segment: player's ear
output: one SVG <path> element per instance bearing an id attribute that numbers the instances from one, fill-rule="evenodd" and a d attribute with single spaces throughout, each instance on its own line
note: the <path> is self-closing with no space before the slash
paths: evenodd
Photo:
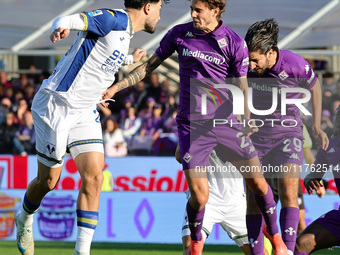
<path id="1" fill-rule="evenodd" d="M 152 4 L 148 3 L 146 4 L 145 4 L 143 9 L 145 14 L 148 15 L 150 13 L 151 9 L 151 5 Z"/>
<path id="2" fill-rule="evenodd" d="M 213 8 L 214 16 L 217 17 L 219 15 L 220 11 L 220 9 L 219 8 L 215 8 L 214 10 Z"/>

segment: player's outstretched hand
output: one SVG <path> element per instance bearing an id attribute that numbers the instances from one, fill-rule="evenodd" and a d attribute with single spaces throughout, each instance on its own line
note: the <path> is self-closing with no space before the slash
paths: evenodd
<path id="1" fill-rule="evenodd" d="M 245 119 L 244 122 L 245 120 L 245 125 L 242 126 L 242 130 L 243 136 L 245 136 L 247 138 L 254 133 L 259 131 L 258 127 L 256 125 L 255 121 L 251 119 L 252 120 Z"/>
<path id="2" fill-rule="evenodd" d="M 318 141 L 317 142 L 318 147 L 323 149 L 324 150 L 328 149 L 329 141 L 327 134 L 320 128 L 313 128 L 312 130 L 314 138 Z"/>
<path id="3" fill-rule="evenodd" d="M 118 89 L 116 85 L 114 85 L 112 86 L 102 93 L 102 99 L 100 100 L 110 99 L 117 93 Z M 109 103 L 105 102 L 101 102 L 101 105 L 105 107 L 108 107 Z"/>
<path id="4" fill-rule="evenodd" d="M 309 195 L 314 194 L 314 189 L 317 192 L 319 192 L 322 187 L 324 187 L 322 181 L 323 180 L 315 179 L 308 179 L 310 180 L 305 181 L 305 185 L 307 192 Z"/>
<path id="5" fill-rule="evenodd" d="M 147 54 L 147 52 L 145 50 L 141 49 L 136 49 L 132 54 L 134 63 L 138 62 L 139 61 L 144 58 Z"/>
<path id="6" fill-rule="evenodd" d="M 51 34 L 50 37 L 50 41 L 51 39 L 52 43 L 55 43 L 57 41 L 61 40 L 65 38 L 70 34 L 70 30 L 68 29 L 60 28 L 59 26 L 59 28 L 54 30 Z"/>

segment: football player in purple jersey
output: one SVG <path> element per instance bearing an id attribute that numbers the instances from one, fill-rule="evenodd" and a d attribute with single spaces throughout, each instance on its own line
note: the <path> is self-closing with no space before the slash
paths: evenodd
<path id="1" fill-rule="evenodd" d="M 180 151 L 184 171 L 191 195 L 187 205 L 187 211 L 191 236 L 191 255 L 202 254 L 204 241 L 201 232 L 205 206 L 209 196 L 209 187 L 206 175 L 201 169 L 209 165 L 209 155 L 214 147 L 223 152 L 219 157 L 224 161 L 229 161 L 238 169 L 255 169 L 255 171 L 242 172 L 247 184 L 255 194 L 255 207 L 258 206 L 263 214 L 269 231 L 275 240 L 273 244 L 276 254 L 287 254 L 287 249 L 282 240 L 277 224 L 276 204 L 273 199 L 272 191 L 264 179 L 257 153 L 248 136 L 257 129 L 246 125 L 242 131 L 241 125 L 215 125 L 215 120 L 223 119 L 227 123 L 238 121 L 235 115 L 231 114 L 233 108 L 232 89 L 238 90 L 246 100 L 248 84 L 246 77 L 248 70 L 248 51 L 244 40 L 222 22 L 221 16 L 225 9 L 226 0 L 191 0 L 191 10 L 192 22 L 175 26 L 165 35 L 154 55 L 146 62 L 135 69 L 125 78 L 108 89 L 103 95 L 103 99 L 111 98 L 117 92 L 135 84 L 149 75 L 165 60 L 176 51 L 179 58 L 180 94 L 179 110 L 176 118 L 178 127 Z M 236 86 L 230 85 L 229 89 L 224 86 L 231 77 L 236 78 Z M 243 121 L 248 119 L 250 115 L 245 99 Z M 263 254 L 263 246 L 262 250 L 253 254 Z"/>
<path id="2" fill-rule="evenodd" d="M 251 86 L 250 90 L 252 95 L 249 106 L 252 113 L 251 116 L 260 130 L 252 135 L 252 140 L 258 152 L 266 178 L 278 178 L 278 186 L 279 196 L 282 206 L 280 214 L 280 222 L 282 233 L 282 237 L 288 249 L 289 254 L 293 254 L 296 239 L 296 235 L 299 219 L 299 209 L 297 196 L 300 171 L 303 161 L 303 125 L 300 115 L 300 111 L 304 114 L 310 114 L 302 105 L 304 100 L 312 99 L 312 110 L 313 120 L 312 129 L 313 135 L 322 149 L 326 149 L 329 143 L 327 135 L 320 129 L 321 107 L 321 86 L 314 72 L 308 62 L 301 57 L 287 50 L 279 49 L 278 45 L 279 28 L 277 22 L 273 19 L 255 22 L 248 30 L 245 39 L 248 46 L 250 69 L 248 76 L 248 81 Z M 249 238 L 262 242 L 263 238 L 258 236 L 258 232 L 248 233 Z M 253 217 L 249 224 L 254 224 L 262 218 L 259 210 Z M 265 225 L 262 230 L 266 236 L 270 234 Z M 303 94 L 307 95 L 306 99 L 302 99 Z"/>
<path id="3" fill-rule="evenodd" d="M 307 227 L 297 238 L 294 255 L 305 255 L 310 254 L 318 250 L 340 245 L 340 212 L 338 208 L 337 210 L 332 210 L 323 215 L 309 225 Z M 320 169 L 323 171 L 311 171 L 305 178 L 304 182 L 308 193 L 310 194 L 314 194 L 314 189 L 316 192 L 323 187 L 322 178 L 325 173 L 330 167 L 333 173 L 336 186 L 338 191 L 340 190 L 340 160 L 339 156 L 340 152 L 340 106 L 337 110 L 334 125 L 334 134 L 330 139 L 328 150 L 319 149 L 314 164 L 314 169 Z"/>

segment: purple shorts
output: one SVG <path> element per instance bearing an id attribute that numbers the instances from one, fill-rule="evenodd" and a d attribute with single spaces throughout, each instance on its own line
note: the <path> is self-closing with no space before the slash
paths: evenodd
<path id="1" fill-rule="evenodd" d="M 257 151 L 260 160 L 262 165 L 268 165 L 277 166 L 286 163 L 292 163 L 302 165 L 304 156 L 303 151 L 303 140 L 299 138 L 293 137 L 266 138 L 261 137 L 255 135 L 251 136 L 251 137 Z"/>
<path id="2" fill-rule="evenodd" d="M 336 237 L 340 240 L 340 211 L 338 210 L 331 210 L 314 221 L 315 222 L 321 225 L 328 230 Z"/>
<path id="3" fill-rule="evenodd" d="M 214 148 L 218 156 L 223 162 L 227 161 L 232 162 L 254 158 L 257 154 L 251 140 L 242 136 L 241 126 L 237 125 L 232 127 L 228 125 L 216 125 L 214 128 L 212 120 L 192 121 L 178 121 L 177 119 L 178 125 L 179 143 L 182 160 L 183 169 L 192 169 L 198 167 L 210 166 L 209 155 Z"/>

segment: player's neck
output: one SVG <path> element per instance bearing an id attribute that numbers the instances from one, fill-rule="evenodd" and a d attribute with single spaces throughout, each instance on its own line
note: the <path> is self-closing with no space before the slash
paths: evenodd
<path id="1" fill-rule="evenodd" d="M 221 24 L 222 23 L 218 20 L 216 20 L 216 22 L 211 23 L 209 26 L 202 30 L 204 33 L 209 33 L 215 31 Z"/>
<path id="2" fill-rule="evenodd" d="M 126 8 L 128 9 L 126 10 L 130 20 L 132 28 L 133 33 L 135 33 L 141 31 L 144 27 L 144 19 L 139 10 L 134 9 L 130 8 Z"/>
<path id="3" fill-rule="evenodd" d="M 275 65 L 277 62 L 278 57 L 278 53 L 275 49 L 272 53 L 272 55 L 270 59 L 269 58 L 269 63 L 268 68 L 270 69 L 275 66 Z"/>

